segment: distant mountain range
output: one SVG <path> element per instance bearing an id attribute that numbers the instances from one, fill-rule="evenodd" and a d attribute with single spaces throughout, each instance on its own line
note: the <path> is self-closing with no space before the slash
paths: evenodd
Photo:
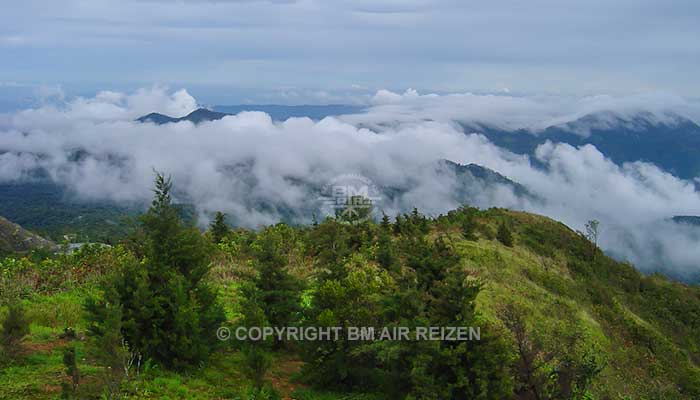
<path id="1" fill-rule="evenodd" d="M 527 130 L 506 131 L 480 123 L 462 124 L 465 133 L 481 133 L 495 144 L 516 153 L 533 155 L 536 148 L 547 141 L 569 144 L 573 146 L 593 145 L 607 157 L 619 165 L 626 162 L 643 161 L 652 163 L 681 178 L 690 179 L 700 176 L 700 127 L 694 122 L 677 114 L 667 114 L 660 117 L 650 113 L 638 113 L 632 116 L 625 116 L 608 112 L 601 112 L 587 115 L 572 122 L 548 127 L 541 132 L 534 133 Z"/>
<path id="2" fill-rule="evenodd" d="M 571 122 L 551 126 L 539 132 L 522 129 L 511 131 L 478 122 L 460 123 L 465 133 L 481 133 L 495 144 L 517 154 L 534 155 L 535 149 L 546 142 L 565 143 L 573 146 L 592 145 L 618 165 L 628 162 L 641 161 L 652 163 L 672 174 L 684 179 L 692 179 L 700 176 L 700 126 L 689 119 L 671 112 L 661 116 L 646 112 L 640 112 L 630 116 L 608 112 L 600 112 L 587 115 Z M 307 106 L 257 105 L 236 105 L 234 106 L 217 106 L 212 110 L 200 108 L 183 117 L 173 117 L 157 113 L 153 113 L 140 117 L 136 121 L 160 124 L 188 121 L 196 124 L 205 121 L 217 120 L 229 115 L 245 111 L 260 111 L 268 113 L 275 120 L 282 120 L 292 117 L 308 116 L 313 119 L 320 119 L 332 115 L 340 115 L 360 112 L 364 109 L 358 106 L 344 105 Z"/>
<path id="3" fill-rule="evenodd" d="M 189 121 L 196 124 L 206 121 L 212 121 L 221 119 L 230 114 L 217 112 L 202 108 L 196 110 L 185 116 L 177 118 L 158 113 L 151 113 L 136 119 L 137 121 L 142 123 L 151 122 L 159 125 L 169 123 L 175 123 L 185 121 Z"/>
<path id="4" fill-rule="evenodd" d="M 687 225 L 700 227 L 700 216 L 675 216 L 671 218 L 673 222 Z"/>
<path id="5" fill-rule="evenodd" d="M 79 241 L 111 243 L 125 234 L 130 220 L 145 209 L 144 205 L 125 205 L 108 202 L 94 202 L 81 201 L 70 194 L 66 188 L 51 181 L 48 176 L 31 182 L 17 183 L 0 183 L 0 214 L 56 240 L 62 240 L 63 235 L 80 233 Z M 446 160 L 441 160 L 425 167 L 434 169 L 436 176 L 449 184 L 449 192 L 443 200 L 455 204 L 468 204 L 485 206 L 498 201 L 499 188 L 506 188 L 520 198 L 536 201 L 537 196 L 529 192 L 525 187 L 494 171 L 476 164 L 462 165 Z M 267 196 L 257 197 L 256 180 L 253 161 L 230 166 L 225 169 L 231 178 L 250 186 L 242 192 L 248 193 L 238 200 L 245 203 L 250 210 L 279 215 L 282 220 L 292 223 L 308 222 L 313 215 L 321 216 L 322 185 L 300 178 L 285 178 L 304 193 L 308 201 L 294 207 L 289 206 L 283 202 L 274 202 Z M 400 198 L 414 189 L 417 183 L 408 181 L 401 184 L 380 187 L 382 202 L 375 207 L 380 212 L 384 206 L 395 207 Z M 188 220 L 194 219 L 195 211 L 191 205 L 181 205 L 183 216 Z M 414 205 L 404 204 L 405 212 Z M 236 226 L 242 221 L 231 220 Z M 374 180 L 374 176 L 368 176 L 369 180 Z"/>
<path id="6" fill-rule="evenodd" d="M 196 124 L 206 121 L 212 121 L 221 119 L 228 115 L 233 115 L 247 111 L 255 111 L 264 112 L 270 115 L 273 120 L 284 120 L 294 117 L 306 117 L 317 120 L 330 116 L 356 113 L 361 111 L 365 108 L 359 106 L 345 105 L 299 105 L 295 106 L 277 105 L 232 105 L 228 106 L 214 106 L 213 109 L 200 108 L 183 117 L 173 117 L 155 112 L 142 116 L 136 120 L 140 122 L 151 122 L 159 125 L 169 123 L 175 123 L 183 121 L 189 121 Z"/>

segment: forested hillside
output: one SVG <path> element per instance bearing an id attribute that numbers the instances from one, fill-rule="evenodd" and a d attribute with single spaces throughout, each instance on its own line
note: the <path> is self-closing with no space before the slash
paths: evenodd
<path id="1" fill-rule="evenodd" d="M 52 251 L 57 250 L 57 246 L 53 243 L 43 238 L 0 216 L 0 256 L 15 253 L 27 253 L 33 250 L 40 249 L 47 251 Z"/>
<path id="2" fill-rule="evenodd" d="M 17 399 L 83 398 L 352 399 L 699 399 L 700 395 L 700 288 L 670 281 L 661 276 L 642 276 L 633 266 L 612 260 L 595 247 L 597 224 L 585 235 L 545 217 L 502 209 L 481 210 L 466 206 L 431 219 L 417 211 L 391 219 L 354 223 L 331 218 L 306 226 L 273 225 L 257 231 L 228 228 L 221 213 L 206 234 L 183 222 L 170 200 L 170 181 L 158 176 L 156 198 L 128 238 L 111 248 L 88 246 L 70 255 L 9 257 L 0 262 L 2 366 L 0 370 L 0 398 Z M 223 333 L 254 326 L 295 327 L 411 327 L 472 327 L 480 330 L 479 340 L 332 340 L 235 340 Z"/>

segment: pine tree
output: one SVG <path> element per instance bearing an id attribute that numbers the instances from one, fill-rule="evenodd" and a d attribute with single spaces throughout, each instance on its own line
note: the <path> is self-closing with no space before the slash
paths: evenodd
<path id="1" fill-rule="evenodd" d="M 504 222 L 500 224 L 497 234 L 497 240 L 507 247 L 512 247 L 513 245 L 513 238 L 510 230 L 506 224 L 505 222 Z"/>
<path id="2" fill-rule="evenodd" d="M 393 229 L 393 231 L 394 235 L 398 235 L 402 233 L 402 229 L 404 224 L 404 221 L 400 213 L 395 218 L 395 223 Z"/>
<path id="3" fill-rule="evenodd" d="M 5 356 L 11 358 L 15 358 L 21 351 L 21 341 L 29 332 L 29 322 L 25 315 L 23 306 L 18 302 L 14 302 L 9 305 L 8 313 L 3 323 L 0 333 L 0 343 L 1 349 Z"/>
<path id="4" fill-rule="evenodd" d="M 385 214 L 382 219 L 377 244 L 378 245 L 377 252 L 377 260 L 382 267 L 389 270 L 394 270 L 398 261 L 394 244 L 391 237 L 391 225 L 388 216 Z"/>
<path id="5" fill-rule="evenodd" d="M 283 244 L 284 240 L 290 236 L 291 228 L 283 224 L 279 224 L 262 231 L 252 245 L 256 259 L 256 266 L 258 270 L 258 275 L 255 280 L 255 285 L 259 292 L 261 307 L 269 323 L 276 327 L 292 326 L 297 320 L 297 315 L 301 310 L 301 282 L 288 272 L 286 254 Z"/>
<path id="6" fill-rule="evenodd" d="M 345 259 L 351 254 L 352 250 L 348 244 L 349 238 L 346 225 L 329 218 L 324 221 L 309 233 L 309 249 L 315 257 L 316 263 L 316 268 L 320 273 L 320 279 L 339 279 L 343 277 L 347 274 L 347 269 L 345 263 Z"/>
<path id="7" fill-rule="evenodd" d="M 91 324 L 104 327 L 107 313 L 98 310 L 110 304 L 122 304 L 122 331 L 125 339 L 133 349 L 145 357 L 170 368 L 182 368 L 200 363 L 205 360 L 217 344 L 216 330 L 224 320 L 223 310 L 217 300 L 215 291 L 203 280 L 210 268 L 206 240 L 196 228 L 184 225 L 171 199 L 171 180 L 157 173 L 155 195 L 150 209 L 141 219 L 144 241 L 144 258 L 140 260 L 127 260 L 117 275 L 105 284 L 105 297 L 96 302 L 96 306 L 88 308 Z"/>
<path id="8" fill-rule="evenodd" d="M 210 231 L 213 243 L 216 244 L 220 243 L 222 240 L 226 238 L 230 231 L 228 226 L 225 221 L 225 214 L 221 212 L 217 212 L 214 219 L 210 225 Z"/>
<path id="9" fill-rule="evenodd" d="M 468 211 L 464 217 L 462 224 L 462 234 L 466 240 L 475 241 L 477 240 L 476 233 L 476 228 L 477 226 L 474 214 Z"/>
<path id="10" fill-rule="evenodd" d="M 64 350 L 63 359 L 63 364 L 65 368 L 65 374 L 69 377 L 70 383 L 62 382 L 62 398 L 67 399 L 77 399 L 77 391 L 80 380 L 80 374 L 77 363 L 76 351 L 74 347 L 69 347 Z"/>
<path id="11" fill-rule="evenodd" d="M 124 375 L 130 356 L 128 345 L 125 341 L 122 334 L 122 306 L 118 303 L 97 304 L 94 299 L 89 299 L 86 305 L 86 309 L 99 313 L 102 315 L 101 324 L 92 323 L 88 325 L 88 333 L 92 338 L 95 358 L 105 369 L 104 373 L 105 395 L 108 399 L 114 398 L 118 393 L 120 384 Z M 116 299 L 119 297 L 113 294 L 109 297 Z"/>
<path id="12" fill-rule="evenodd" d="M 262 390 L 266 383 L 265 376 L 271 365 L 271 357 L 269 353 L 271 345 L 269 338 L 267 341 L 261 340 L 256 341 L 250 340 L 241 343 L 243 359 L 243 372 L 253 383 L 254 393 L 259 394 Z M 263 293 L 254 285 L 244 284 L 242 288 L 243 297 L 241 310 L 243 314 L 242 322 L 242 326 L 247 327 L 262 327 L 270 325 L 263 308 Z"/>
<path id="13" fill-rule="evenodd" d="M 389 217 L 387 216 L 389 215 L 383 214 L 382 221 L 381 219 L 380 227 L 383 231 L 390 232 L 391 230 L 391 223 Z"/>

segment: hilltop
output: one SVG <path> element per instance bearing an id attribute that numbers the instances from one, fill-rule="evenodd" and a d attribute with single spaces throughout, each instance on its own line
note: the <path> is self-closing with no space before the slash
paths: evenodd
<path id="1" fill-rule="evenodd" d="M 549 373 L 554 381 L 537 383 L 553 393 L 562 393 L 567 374 L 585 379 L 575 384 L 585 388 L 586 397 L 545 397 L 541 398 L 601 399 L 628 398 L 694 399 L 700 395 L 700 294 L 700 288 L 670 281 L 660 275 L 643 276 L 631 265 L 612 260 L 595 247 L 586 237 L 547 217 L 502 209 L 479 210 L 465 207 L 433 219 L 414 212 L 391 222 L 349 225 L 330 219 L 313 226 L 292 227 L 280 224 L 258 231 L 230 230 L 216 247 L 209 250 L 214 266 L 207 279 L 218 290 L 231 325 L 241 318 L 246 300 L 245 282 L 263 271 L 262 265 L 272 259 L 307 287 L 302 298 L 302 313 L 311 312 L 319 296 L 331 296 L 338 306 L 325 305 L 327 313 L 361 324 L 376 313 L 412 279 L 439 279 L 455 266 L 467 276 L 466 282 L 478 282 L 481 288 L 474 302 L 482 334 L 505 343 L 510 355 L 503 360 L 512 372 L 514 399 L 529 399 L 529 390 L 519 378 L 518 336 L 527 347 L 526 352 L 542 362 L 542 377 Z M 65 277 L 76 276 L 70 271 L 82 271 L 74 289 L 67 289 L 54 275 L 53 286 L 45 286 L 27 299 L 28 309 L 36 321 L 26 342 L 34 360 L 0 373 L 0 397 L 35 399 L 52 398 L 50 386 L 39 385 L 35 382 L 54 382 L 60 371 L 61 333 L 68 327 L 84 333 L 87 322 L 78 310 L 97 280 L 140 244 L 129 241 L 110 249 L 86 249 L 60 261 L 51 271 L 62 270 Z M 143 396 L 217 398 L 233 396 L 247 386 L 241 352 L 224 346 L 203 369 L 185 374 L 151 371 L 125 390 L 135 398 Z M 313 361 L 289 351 L 272 352 L 273 366 L 266 376 L 285 398 L 310 399 L 381 399 L 385 395 L 366 393 L 350 379 L 383 351 L 380 344 L 362 345 L 335 361 L 351 370 L 343 392 L 320 391 L 324 377 L 310 373 Z M 87 357 L 82 366 L 87 382 L 94 382 L 100 375 L 95 360 Z M 24 269 L 22 283 L 42 278 Z M 503 241 L 501 230 L 506 225 L 513 243 Z M 403 307 L 413 307 L 421 297 L 410 296 Z M 79 343 L 80 354 L 86 354 L 88 343 Z M 268 260 L 265 251 L 273 251 L 276 257 Z M 329 380 L 336 374 L 324 369 Z M 41 369 L 32 366 L 41 359 Z"/>

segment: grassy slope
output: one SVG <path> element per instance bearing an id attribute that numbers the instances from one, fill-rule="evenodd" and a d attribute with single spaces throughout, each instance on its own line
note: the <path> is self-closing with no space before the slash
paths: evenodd
<path id="1" fill-rule="evenodd" d="M 689 371 L 696 371 L 700 358 L 700 342 L 695 325 L 700 318 L 700 290 L 657 277 L 641 277 L 631 266 L 613 261 L 601 255 L 595 264 L 573 262 L 582 240 L 577 234 L 561 224 L 543 217 L 503 210 L 488 210 L 479 213 L 479 241 L 466 241 L 457 228 L 433 229 L 431 236 L 447 235 L 462 257 L 464 266 L 486 284 L 478 299 L 478 308 L 486 318 L 499 324 L 497 311 L 504 303 L 516 303 L 525 310 L 530 333 L 551 349 L 566 349 L 568 335 L 575 331 L 607 355 L 608 366 L 593 384 L 599 398 L 661 399 L 690 398 L 679 394 L 678 384 Z M 33 321 L 31 335 L 26 339 L 27 357 L 19 363 L 0 371 L 0 399 L 48 399 L 57 397 L 62 374 L 61 351 L 66 342 L 57 336 L 69 325 L 82 332 L 84 328 L 81 307 L 87 287 L 47 295 L 36 295 L 25 301 Z M 144 398 L 230 398 L 246 383 L 241 373 L 238 353 L 222 349 L 204 369 L 182 374 L 153 370 L 147 371 L 141 385 Z M 372 396 L 322 393 L 301 386 L 291 379 L 300 364 L 288 355 L 277 354 L 270 376 L 276 387 L 298 399 L 368 399 Z M 223 258 L 214 271 L 230 316 L 236 316 L 235 276 L 225 272 L 245 268 L 245 260 Z M 100 370 L 85 352 L 83 342 L 77 341 L 86 386 L 96 381 Z M 516 246 L 509 248 L 492 239 L 498 225 L 504 219 L 513 226 Z M 293 250 L 289 260 L 294 269 L 306 275 L 310 263 Z"/>
<path id="2" fill-rule="evenodd" d="M 515 227 L 516 247 L 507 248 L 494 241 L 481 240 L 476 243 L 457 239 L 456 246 L 464 257 L 465 267 L 476 272 L 487 284 L 478 299 L 480 309 L 489 319 L 497 320 L 497 310 L 502 303 L 517 302 L 527 311 L 527 319 L 533 335 L 540 337 L 550 347 L 566 347 L 565 335 L 577 330 L 589 342 L 598 345 L 608 357 L 608 366 L 595 383 L 596 391 L 602 398 L 615 398 L 626 395 L 636 398 L 684 398 L 677 394 L 679 371 L 689 369 L 697 374 L 700 357 L 698 346 L 700 339 L 692 326 L 679 322 L 685 312 L 694 314 L 696 323 L 700 304 L 700 292 L 698 288 L 670 282 L 661 277 L 642 277 L 630 265 L 619 263 L 601 255 L 596 266 L 589 271 L 580 265 L 574 267 L 571 262 L 571 248 L 567 245 L 580 239 L 576 233 L 559 223 L 543 217 L 511 211 L 492 210 L 490 217 L 480 219 L 488 230 L 496 231 L 495 221 L 506 217 Z M 562 238 L 561 247 L 551 251 L 552 237 Z M 677 306 L 679 302 L 686 302 L 687 310 Z M 664 304 L 664 296 L 674 304 Z M 542 238 L 543 247 L 535 238 Z"/>

